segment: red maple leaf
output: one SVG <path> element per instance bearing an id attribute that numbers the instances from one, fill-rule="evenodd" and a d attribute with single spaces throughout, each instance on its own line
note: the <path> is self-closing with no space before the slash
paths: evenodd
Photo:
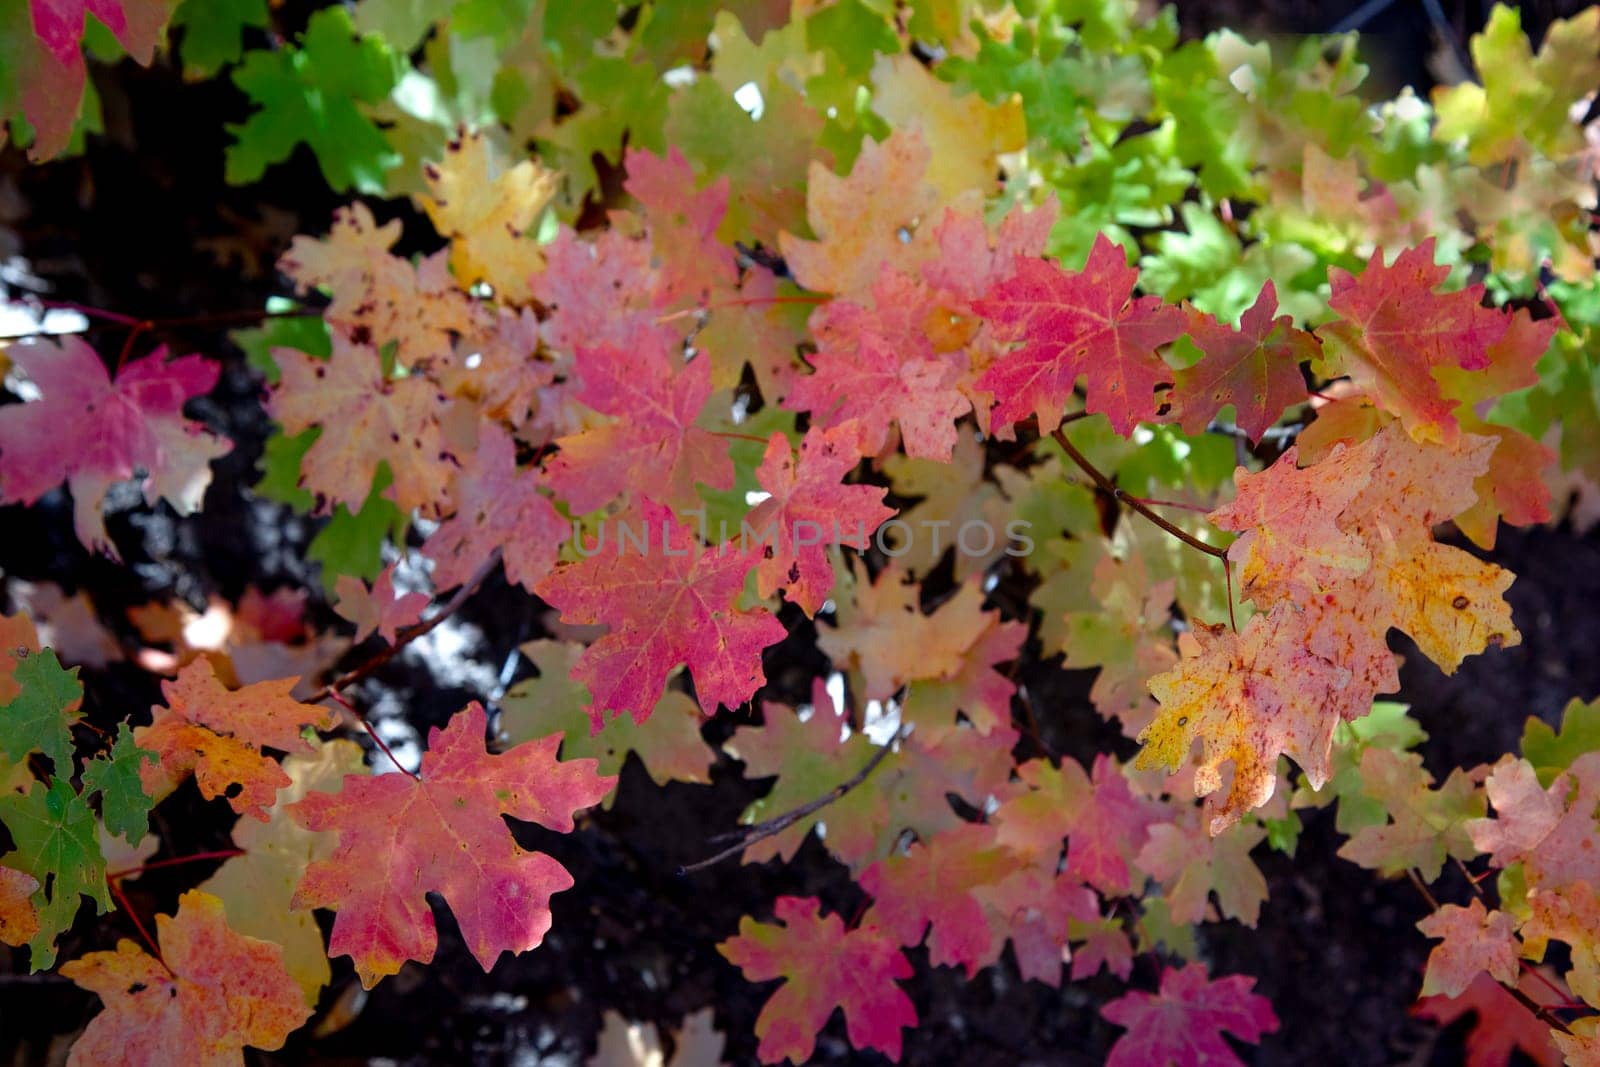
<path id="1" fill-rule="evenodd" d="M 522 952 L 538 946 L 551 925 L 550 896 L 573 885 L 572 876 L 549 855 L 525 851 L 516 843 L 502 816 L 533 822 L 562 833 L 573 830 L 573 813 L 600 802 L 616 780 L 595 774 L 595 760 L 557 761 L 560 735 L 522 743 L 497 756 L 485 751 L 486 714 L 475 701 L 441 729 L 433 728 L 418 774 L 346 775 L 341 792 L 312 792 L 287 810 L 307 830 L 338 832 L 338 843 L 331 855 L 310 864 L 291 903 L 294 908 L 327 907 L 337 910 L 328 951 L 353 957 L 357 973 L 367 989 L 408 961 L 431 962 L 438 941 L 427 893 L 437 892 L 448 901 L 469 950 L 487 972 L 503 951 Z"/>
<path id="2" fill-rule="evenodd" d="M 1175 384 L 1170 396 L 1173 417 L 1189 434 L 1199 434 L 1224 405 L 1234 405 L 1237 424 L 1254 442 L 1281 417 L 1285 409 L 1306 399 L 1306 388 L 1298 364 L 1315 359 L 1320 350 L 1314 336 L 1293 327 L 1291 316 L 1274 316 L 1278 305 L 1274 283 L 1266 281 L 1255 304 L 1244 312 L 1238 331 L 1207 314 L 1190 310 L 1188 334 L 1205 356 L 1197 365 L 1175 371 Z"/>
<path id="3" fill-rule="evenodd" d="M 1381 249 L 1358 277 L 1335 267 L 1329 271 L 1332 293 L 1328 305 L 1342 317 L 1321 329 L 1327 351 L 1335 357 L 1328 369 L 1348 373 L 1357 386 L 1372 394 L 1382 406 L 1399 415 L 1412 433 L 1452 441 L 1456 437 L 1455 402 L 1445 396 L 1434 372 L 1454 368 L 1471 371 L 1485 369 L 1491 364 L 1490 349 L 1507 333 L 1511 317 L 1482 306 L 1484 287 L 1477 284 L 1449 294 L 1434 291 L 1451 273 L 1448 267 L 1434 264 L 1434 241 L 1431 237 L 1418 246 L 1401 252 L 1390 267 L 1384 265 Z"/>
<path id="4" fill-rule="evenodd" d="M 675 507 L 693 508 L 700 502 L 694 483 L 701 482 L 718 489 L 732 488 L 734 473 L 727 442 L 694 423 L 712 391 L 709 360 L 698 358 L 685 363 L 671 352 L 658 333 L 645 333 L 632 352 L 611 344 L 578 349 L 577 369 L 584 386 L 577 398 L 596 411 L 617 420 L 557 440 L 561 451 L 546 468 L 548 485 L 578 513 L 593 511 L 627 490 L 648 487 L 653 496 Z"/>
<path id="5" fill-rule="evenodd" d="M 1156 416 L 1156 386 L 1173 382 L 1172 373 L 1156 350 L 1184 333 L 1184 312 L 1152 296 L 1132 298 L 1139 272 L 1128 265 L 1122 248 L 1099 234 L 1082 271 L 1068 271 L 1051 261 L 1019 257 L 1014 273 L 974 306 L 1005 340 L 1025 342 L 1021 347 L 1004 355 L 979 377 L 976 388 L 995 394 L 994 424 L 1009 426 L 1036 412 L 1041 433 L 1054 431 L 1081 375 L 1087 377 L 1087 410 L 1106 414 L 1116 432 L 1127 437 L 1138 421 Z"/>
<path id="6" fill-rule="evenodd" d="M 896 1060 L 901 1052 L 902 1028 L 917 1025 L 916 1012 L 908 996 L 893 981 L 910 977 L 913 970 L 890 935 L 872 925 L 846 930 L 838 915 L 821 916 L 818 899 L 783 896 L 774 901 L 774 915 L 784 925 L 759 924 L 749 917 L 742 918 L 738 935 L 718 945 L 718 951 L 754 982 L 788 979 L 765 1004 L 755 1024 L 761 1062 L 774 1063 L 786 1057 L 799 1064 L 811 1059 L 816 1037 L 837 1006 L 843 1010 L 850 1041 L 858 1048 L 877 1048 Z"/>
<path id="7" fill-rule="evenodd" d="M 1135 990 L 1105 1005 L 1100 1012 L 1107 1020 L 1130 1030 L 1114 1044 L 1107 1061 L 1108 1067 L 1143 1067 L 1160 1063 L 1191 1067 L 1202 1065 L 1244 1065 L 1223 1038 L 1224 1031 L 1248 1043 L 1258 1043 L 1262 1034 L 1277 1031 L 1279 1022 L 1267 999 L 1251 992 L 1255 979 L 1236 975 L 1210 981 L 1203 964 L 1191 963 L 1181 969 L 1164 970 L 1157 995 Z"/>
<path id="8" fill-rule="evenodd" d="M 545 495 L 538 491 L 543 479 L 538 470 L 518 468 L 515 441 L 499 424 L 484 421 L 479 428 L 478 446 L 467 465 L 457 474 L 450 494 L 457 510 L 429 536 L 421 551 L 435 562 L 434 585 L 441 591 L 463 584 L 495 548 L 501 549 L 507 580 L 530 589 L 554 567 L 568 525 Z"/>
<path id="9" fill-rule="evenodd" d="M 668 509 L 645 498 L 632 522 L 621 518 L 614 523 L 612 547 L 605 548 L 605 527 L 589 558 L 560 566 L 537 586 L 536 593 L 561 611 L 564 622 L 610 625 L 611 631 L 588 648 L 574 669 L 572 677 L 586 685 L 592 694 L 591 714 L 598 732 L 608 712 L 627 712 L 642 723 L 658 702 L 670 671 L 680 663 L 688 664 L 702 708 L 713 711 L 719 704 L 737 708 L 765 682 L 760 650 L 784 638 L 785 627 L 765 609 L 741 610 L 734 606 L 749 573 L 759 562 L 758 552 L 720 547 L 702 549 L 688 526 L 676 522 Z"/>
<path id="10" fill-rule="evenodd" d="M 770 495 L 750 512 L 744 523 L 773 550 L 758 566 L 758 591 L 764 598 L 781 589 L 810 616 L 815 615 L 833 586 L 834 574 L 824 547 L 840 543 L 864 552 L 871 534 L 896 511 L 882 504 L 886 489 L 867 485 L 842 485 L 842 478 L 859 463 L 856 426 L 846 424 L 825 430 L 813 427 L 802 441 L 798 459 L 784 434 L 774 432 L 756 474 L 758 482 Z"/>

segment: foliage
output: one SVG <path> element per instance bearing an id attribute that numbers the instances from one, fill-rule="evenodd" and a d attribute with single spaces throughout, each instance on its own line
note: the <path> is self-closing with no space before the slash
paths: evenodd
<path id="1" fill-rule="evenodd" d="M 1140 978 L 1101 1012 L 1121 1028 L 1112 1062 L 1230 1062 L 1280 1022 L 1248 976 L 1210 976 L 1192 929 L 1227 917 L 1253 927 L 1267 888 L 1252 856 L 1264 843 L 1293 851 L 1294 809 L 1337 802 L 1344 858 L 1427 889 L 1449 861 L 1478 868 L 1467 903 L 1434 902 L 1422 1009 L 1444 1020 L 1512 998 L 1522 1029 L 1483 1040 L 1584 1062 L 1600 1007 L 1600 760 L 1595 706 L 1574 703 L 1559 732 L 1532 722 L 1521 755 L 1435 777 L 1412 751 L 1422 732 L 1378 696 L 1399 688 L 1392 629 L 1446 673 L 1521 640 L 1504 593 L 1515 576 L 1442 538 L 1447 523 L 1477 545 L 1560 512 L 1549 485 L 1600 474 L 1595 136 L 1580 120 L 1600 73 L 1600 9 L 1554 25 L 1537 53 L 1503 6 L 1472 45 L 1484 81 L 1371 102 L 1353 36 L 1272 47 L 1226 33 L 1180 43 L 1173 14 L 1126 3 L 601 4 L 359 1 L 315 10 L 301 32 L 280 32 L 266 4 L 184 2 L 170 24 L 186 72 L 232 79 L 253 109 L 228 131 L 227 178 L 246 185 L 304 149 L 333 189 L 411 201 L 410 212 L 350 203 L 322 237 L 297 236 L 277 265 L 317 324 L 242 332 L 274 424 L 258 489 L 328 522 L 313 550 L 343 620 L 384 647 L 334 673 L 336 652 L 256 672 L 239 644 L 201 646 L 183 620 L 146 619 L 175 649 L 152 711 L 88 707 L 67 647 L 43 648 L 26 613 L 0 618 L 0 812 L 13 848 L 0 857 L 0 935 L 44 970 L 87 895 L 100 913 L 128 906 L 104 841 L 141 842 L 156 807 L 187 779 L 240 815 L 226 864 L 146 941 L 87 953 L 59 970 L 106 1002 L 73 1053 L 85 1062 L 182 1033 L 196 1060 L 238 1062 L 244 1046 L 276 1048 L 311 1015 L 335 957 L 349 956 L 364 987 L 435 955 L 434 892 L 482 966 L 540 944 L 571 875 L 551 856 L 519 845 L 505 817 L 569 833 L 635 751 L 658 779 L 702 782 L 721 758 L 772 784 L 720 860 L 787 861 L 810 835 L 848 872 L 863 902 L 854 915 L 786 894 L 717 947 L 752 983 L 783 979 L 753 1026 L 764 1062 L 808 1060 L 838 1007 L 851 1044 L 895 1056 L 915 1019 L 908 948 L 973 975 L 1010 952 L 1022 977 L 1056 985 L 1159 960 L 1159 991 Z M 25 340 L 6 349 L 15 402 L 0 407 L 0 500 L 29 506 L 65 485 L 83 545 L 116 556 L 101 508 L 121 481 L 201 523 L 210 467 L 232 444 L 184 411 L 219 380 L 207 355 L 130 354 L 145 326 L 132 322 L 116 369 L 83 339 Z M 475 701 L 431 734 L 419 768 L 401 766 L 344 691 L 462 604 L 494 567 L 553 612 L 526 654 L 540 672 L 492 710 Z M 160 2 L 0 3 L 0 117 L 40 161 L 96 125 L 80 45 L 104 29 L 146 63 L 172 11 Z M 1142 746 L 1136 759 L 1060 757 L 1040 741 L 1031 700 L 1007 671 L 1030 641 L 1098 672 L 1094 710 Z M 810 635 L 833 667 L 794 708 L 767 685 L 777 649 Z M 250 610 L 257 645 L 311 644 L 299 609 L 261 600 Z M 1522 988 L 1548 954 L 1575 1000 L 1549 1003 Z M 1026 608 L 988 596 L 1003 575 L 1032 592 Z M 702 734 L 702 718 L 747 710 L 736 730 Z M 334 734 L 368 730 L 371 768 Z M 335 912 L 324 949 L 313 910 Z"/>

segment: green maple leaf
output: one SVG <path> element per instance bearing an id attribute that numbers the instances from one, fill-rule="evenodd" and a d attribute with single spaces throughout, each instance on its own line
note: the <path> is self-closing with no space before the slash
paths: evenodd
<path id="1" fill-rule="evenodd" d="M 97 821 L 88 806 L 61 775 L 48 788 L 36 781 L 27 794 L 9 793 L 0 795 L 0 816 L 17 848 L 5 856 L 6 865 L 30 874 L 41 884 L 31 897 L 38 913 L 39 931 L 29 944 L 31 967 L 35 972 L 49 967 L 56 961 L 55 939 L 72 924 L 80 905 L 79 895 L 90 897 L 102 915 L 111 908 L 104 858 L 98 842 Z"/>
<path id="2" fill-rule="evenodd" d="M 0 747 L 12 762 L 22 762 L 32 752 L 42 752 L 51 759 L 58 777 L 71 777 L 73 745 L 69 726 L 81 717 L 82 687 L 78 680 L 76 667 L 70 671 L 63 669 L 53 650 L 46 649 L 41 652 L 18 658 L 14 676 L 21 689 L 17 697 L 0 710 Z"/>
<path id="3" fill-rule="evenodd" d="M 1600 750 L 1600 700 L 1585 703 L 1574 698 L 1564 709 L 1559 733 L 1541 720 L 1531 717 L 1527 720 L 1521 743 L 1521 752 L 1535 768 L 1540 784 L 1547 789 L 1558 775 L 1569 768 L 1578 757 L 1588 752 Z"/>
<path id="4" fill-rule="evenodd" d="M 171 26 L 185 30 L 180 50 L 186 76 L 192 78 L 213 76 L 224 66 L 238 61 L 243 54 L 243 34 L 247 28 L 267 28 L 270 24 L 267 0 L 184 0 L 173 16 Z"/>
<path id="5" fill-rule="evenodd" d="M 342 504 L 336 506 L 333 516 L 307 547 L 307 558 L 322 563 L 322 576 L 325 587 L 331 589 L 338 576 L 348 575 L 372 581 L 383 569 L 381 549 L 386 536 L 402 543 L 409 519 L 392 501 L 381 495 L 393 479 L 386 462 L 379 466 L 372 489 L 358 512 L 352 513 Z"/>
<path id="6" fill-rule="evenodd" d="M 157 760 L 156 754 L 138 747 L 127 724 L 122 723 L 109 755 L 86 762 L 82 775 L 83 796 L 100 791 L 102 816 L 106 827 L 112 834 L 125 836 L 130 845 L 137 845 L 148 830 L 152 800 L 144 790 L 140 774 L 140 765 L 147 760 L 153 762 Z"/>
<path id="7" fill-rule="evenodd" d="M 398 81 L 403 63 L 379 37 L 358 34 L 348 12 L 337 6 L 313 14 L 299 47 L 251 51 L 233 74 L 233 82 L 260 108 L 244 123 L 227 127 L 237 141 L 226 150 L 226 179 L 233 185 L 258 181 L 268 166 L 286 160 L 298 144 L 305 143 L 314 151 L 327 183 L 337 191 L 383 192 L 385 175 L 400 159 L 378 127 L 357 106 L 381 102 Z"/>

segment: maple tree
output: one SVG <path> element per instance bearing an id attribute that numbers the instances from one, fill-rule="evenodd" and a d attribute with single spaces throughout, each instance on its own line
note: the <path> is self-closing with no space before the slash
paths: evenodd
<path id="1" fill-rule="evenodd" d="M 206 1063 L 282 1046 L 351 972 L 366 990 L 439 952 L 434 893 L 482 970 L 542 944 L 575 877 L 514 823 L 572 834 L 586 808 L 610 808 L 630 752 L 658 783 L 764 782 L 719 851 L 679 872 L 692 879 L 736 857 L 787 887 L 809 841 L 858 907 L 813 888 L 779 893 L 715 947 L 752 984 L 780 980 L 751 1025 L 762 1062 L 807 1062 L 838 1009 L 849 1044 L 898 1058 L 917 1019 L 914 959 L 977 973 L 999 965 L 1051 987 L 1109 972 L 1110 1063 L 1227 1063 L 1283 1026 L 1249 975 L 1213 975 L 1194 931 L 1224 919 L 1255 927 L 1269 892 L 1257 850 L 1293 851 L 1301 812 L 1335 803 L 1341 858 L 1419 888 L 1430 949 L 1417 1011 L 1444 1022 L 1475 1011 L 1474 1062 L 1502 1062 L 1514 1045 L 1543 1062 L 1591 1062 L 1600 1041 L 1600 704 L 1572 703 L 1559 730 L 1531 719 L 1518 755 L 1434 774 L 1403 707 L 1393 630 L 1444 674 L 1522 640 L 1505 594 L 1516 576 L 1451 540 L 1492 548 L 1499 526 L 1546 523 L 1565 506 L 1550 487 L 1600 475 L 1594 84 L 1600 80 L 1600 13 L 1555 22 L 1536 53 L 1503 6 L 1471 45 L 1483 81 L 1374 104 L 1349 37 L 1288 52 L 1225 34 L 1180 43 L 1174 16 L 1123 3 L 688 5 L 331 5 L 285 32 L 268 4 L 37 1 L 0 6 L 0 116 L 36 162 L 67 151 L 98 127 L 82 49 L 103 27 L 140 64 L 169 42 L 189 74 L 228 77 L 253 105 L 225 153 L 228 180 L 248 185 L 305 145 L 332 189 L 369 194 L 278 248 L 279 300 L 233 334 L 261 385 L 252 410 L 270 426 L 254 492 L 314 520 L 323 588 L 136 608 L 127 656 L 163 680 L 149 708 L 110 707 L 91 683 L 110 658 L 86 600 L 35 596 L 0 619 L 0 940 L 69 978 L 105 1001 L 71 1053 L 85 1063 L 156 1045 Z M 222 377 L 213 352 L 170 357 L 155 322 L 84 308 L 126 332 L 120 352 L 78 336 L 25 338 L 0 350 L 14 402 L 0 406 L 0 502 L 31 508 L 63 488 L 84 549 L 119 556 L 105 516 L 126 482 L 144 503 L 202 523 L 212 463 L 239 446 L 199 411 Z M 538 674 L 513 684 L 513 661 L 404 759 L 361 686 L 449 622 L 499 571 L 530 612 L 511 643 Z M 1055 655 L 1097 673 L 1088 702 L 1138 749 L 1058 751 L 1049 739 L 1071 709 L 1041 705 L 1018 668 Z M 208 800 L 238 818 L 222 851 L 155 841 L 155 814 Z M 149 929 L 124 880 L 221 859 Z M 142 938 L 85 950 L 113 922 Z M 1450 863 L 1471 898 L 1442 899 Z"/>

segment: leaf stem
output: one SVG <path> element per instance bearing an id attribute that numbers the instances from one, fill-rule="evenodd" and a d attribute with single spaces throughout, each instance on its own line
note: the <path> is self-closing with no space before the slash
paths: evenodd
<path id="1" fill-rule="evenodd" d="M 118 882 L 108 877 L 107 882 L 109 889 L 117 901 L 119 906 L 129 919 L 144 942 L 150 953 L 173 978 L 177 977 L 162 956 L 158 945 L 138 916 Z"/>
<path id="2" fill-rule="evenodd" d="M 766 821 L 713 837 L 712 842 L 734 839 L 734 844 L 701 861 L 678 868 L 678 874 L 683 875 L 704 869 L 737 854 L 755 842 L 776 835 L 806 817 L 838 800 L 863 782 L 885 759 L 902 735 L 898 733 L 888 743 L 884 744 L 858 772 L 820 797 Z"/>
<path id="3" fill-rule="evenodd" d="M 327 698 L 337 703 L 350 713 L 366 731 L 373 742 L 389 759 L 395 767 L 416 781 L 421 781 L 420 776 L 403 765 L 394 755 L 392 751 L 382 739 L 363 714 L 346 698 L 339 691 L 330 691 Z"/>

